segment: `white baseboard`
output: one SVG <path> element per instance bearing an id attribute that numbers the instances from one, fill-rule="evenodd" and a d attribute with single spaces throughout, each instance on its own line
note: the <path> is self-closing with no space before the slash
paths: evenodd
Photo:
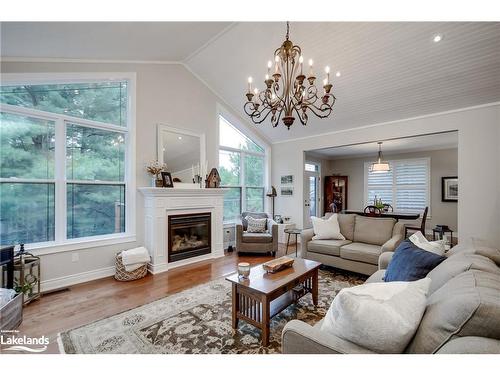
<path id="1" fill-rule="evenodd" d="M 41 282 L 41 292 L 47 292 L 52 290 L 64 288 L 73 285 L 102 278 L 107 277 L 114 275 L 115 271 L 115 267 L 113 266 L 108 267 L 80 273 L 47 280 Z"/>

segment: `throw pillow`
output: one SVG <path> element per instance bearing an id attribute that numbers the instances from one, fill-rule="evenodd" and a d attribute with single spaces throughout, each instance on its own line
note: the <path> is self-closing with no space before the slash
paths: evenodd
<path id="1" fill-rule="evenodd" d="M 325 331 L 378 353 L 402 353 L 414 335 L 420 323 L 426 307 L 426 296 L 431 280 L 428 278 L 412 282 L 376 283 L 370 283 L 354 287 L 342 289 L 334 299 L 325 317 L 321 330 Z"/>
<path id="2" fill-rule="evenodd" d="M 320 218 L 312 216 L 311 219 L 313 226 L 313 230 L 315 235 L 311 238 L 314 240 L 336 239 L 341 240 L 345 240 L 345 237 L 341 234 L 339 225 L 338 220 L 338 214 L 333 214 L 327 220 Z"/>
<path id="3" fill-rule="evenodd" d="M 250 216 L 247 216 L 246 219 L 248 223 L 247 230 L 247 232 L 252 233 L 262 233 L 266 232 L 266 228 L 267 218 L 254 218 Z"/>
<path id="4" fill-rule="evenodd" d="M 409 240 L 404 240 L 397 248 L 389 264 L 384 277 L 384 281 L 388 282 L 393 281 L 412 281 L 422 279 L 433 269 L 439 264 L 447 258 L 425 250 L 420 249 Z"/>
<path id="5" fill-rule="evenodd" d="M 444 255 L 446 250 L 445 245 L 445 240 L 433 241 L 428 241 L 426 237 L 419 231 L 409 237 L 409 240 L 415 245 L 421 249 L 431 252 L 438 255 Z"/>

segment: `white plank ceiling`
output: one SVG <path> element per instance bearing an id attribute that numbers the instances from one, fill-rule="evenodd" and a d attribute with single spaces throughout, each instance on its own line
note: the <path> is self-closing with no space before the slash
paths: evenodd
<path id="1" fill-rule="evenodd" d="M 291 23 L 290 40 L 300 45 L 306 62 L 310 57 L 314 59 L 317 75 L 329 64 L 333 72 L 340 71 L 342 76 L 333 79 L 334 93 L 337 98 L 333 116 L 325 120 L 310 119 L 308 126 L 303 126 L 297 121 L 288 132 L 285 126 L 274 128 L 268 123 L 254 126 L 265 136 L 274 142 L 382 122 L 390 121 L 492 102 L 500 101 L 500 23 L 414 23 Z M 221 36 L 188 61 L 189 66 L 232 106 L 243 114 L 242 108 L 245 100 L 246 80 L 249 75 L 262 83 L 266 72 L 266 62 L 272 58 L 274 51 L 284 39 L 285 23 L 239 23 Z M 432 36 L 438 33 L 444 37 L 440 43 L 432 42 Z"/>
<path id="2" fill-rule="evenodd" d="M 333 72 L 341 71 L 340 78 L 333 77 L 334 93 L 337 98 L 333 116 L 324 120 L 317 120 L 312 115 L 306 128 L 297 121 L 288 132 L 283 125 L 273 129 L 270 124 L 253 125 L 259 133 L 272 142 L 276 142 L 381 122 L 389 121 L 493 102 L 500 101 L 500 23 L 461 22 L 445 23 L 385 23 L 349 23 L 345 22 L 323 23 L 291 22 L 290 40 L 301 46 L 306 61 L 313 57 L 317 76 L 322 76 L 325 65 L 329 65 Z M 102 23 L 1 23 L 1 57 L 34 57 L 111 60 L 183 61 L 230 106 L 246 118 L 243 109 L 247 77 L 252 76 L 263 85 L 267 62 L 284 39 L 285 22 L 223 23 L 204 23 L 200 22 L 178 23 L 167 22 L 151 23 L 106 22 Z M 438 33 L 444 36 L 441 42 L 433 43 L 432 36 Z"/>

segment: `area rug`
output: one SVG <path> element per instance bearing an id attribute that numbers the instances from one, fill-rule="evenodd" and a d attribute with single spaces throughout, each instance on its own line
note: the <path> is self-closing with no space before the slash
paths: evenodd
<path id="1" fill-rule="evenodd" d="M 238 354 L 279 353 L 281 348 L 281 333 L 286 323 L 293 319 L 299 319 L 313 325 L 323 318 L 332 300 L 341 289 L 363 283 L 365 278 L 359 275 L 330 270 L 319 270 L 319 306 L 314 308 L 310 295 L 305 296 L 295 304 L 290 306 L 273 318 L 270 327 L 270 343 L 266 348 L 261 345 L 260 330 L 240 320 L 238 330 L 234 331 L 231 326 L 231 284 L 222 278 L 210 282 L 142 306 L 78 328 L 61 333 L 58 338 L 61 351 L 68 353 L 89 354 L 93 353 L 196 354 Z"/>

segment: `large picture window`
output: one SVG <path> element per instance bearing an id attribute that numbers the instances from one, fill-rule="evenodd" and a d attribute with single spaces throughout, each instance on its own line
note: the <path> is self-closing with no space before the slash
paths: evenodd
<path id="1" fill-rule="evenodd" d="M 264 212 L 265 180 L 265 150 L 255 142 L 241 133 L 223 117 L 219 115 L 219 170 L 221 178 L 221 185 L 230 189 L 224 197 L 224 223 L 239 221 L 240 217 L 242 211 Z"/>
<path id="2" fill-rule="evenodd" d="M 129 82 L 125 80 L 82 83 L 60 83 L 37 85 L 5 85 L 0 87 L 0 227 L 1 246 L 20 243 L 35 244 L 50 242 L 61 244 L 77 239 L 82 240 L 120 235 L 127 231 L 127 194 L 129 190 L 130 171 L 127 172 L 126 164 L 129 160 L 128 141 L 130 133 L 129 114 Z"/>
<path id="3" fill-rule="evenodd" d="M 388 161 L 391 168 L 389 172 L 383 173 L 376 173 L 370 172 L 369 168 L 371 163 L 365 163 L 365 205 L 373 204 L 375 198 L 382 199 L 383 203 L 387 203 L 392 205 L 394 210 L 399 212 L 418 213 L 422 212 L 429 205 L 430 187 L 430 158 L 420 158 L 418 159 L 396 160 Z"/>

